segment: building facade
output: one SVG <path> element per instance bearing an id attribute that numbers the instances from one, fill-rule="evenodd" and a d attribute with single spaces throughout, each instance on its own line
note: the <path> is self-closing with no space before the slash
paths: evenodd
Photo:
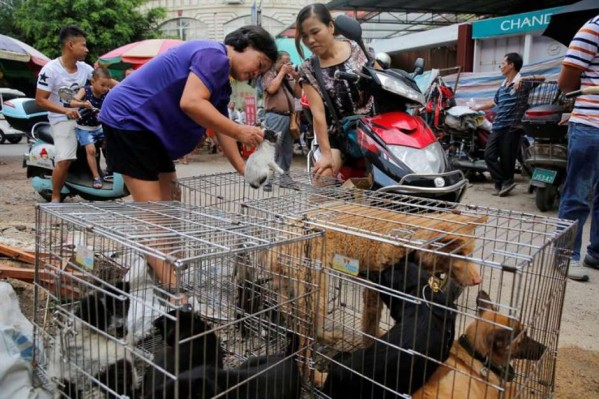
<path id="1" fill-rule="evenodd" d="M 275 37 L 292 25 L 299 11 L 303 6 L 313 3 L 313 0 L 180 0 L 151 0 L 143 6 L 151 8 L 162 7 L 167 10 L 167 17 L 160 27 L 166 35 L 184 40 L 197 39 L 206 39 L 222 41 L 227 34 L 242 26 L 251 24 L 258 20 L 265 29 Z"/>

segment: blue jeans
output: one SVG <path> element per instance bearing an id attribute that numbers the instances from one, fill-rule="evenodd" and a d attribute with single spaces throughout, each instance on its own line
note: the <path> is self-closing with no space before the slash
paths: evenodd
<path id="1" fill-rule="evenodd" d="M 599 259 L 599 133 L 599 128 L 577 123 L 570 123 L 568 131 L 568 150 L 567 173 L 560 202 L 559 213 L 560 218 L 578 221 L 578 228 L 575 239 L 572 260 L 580 260 L 580 254 L 583 228 L 590 212 L 590 205 L 589 196 L 594 192 L 591 225 L 590 244 L 587 249 L 587 253 L 595 259 Z"/>
<path id="2" fill-rule="evenodd" d="M 264 126 L 269 129 L 282 132 L 282 139 L 278 142 L 276 152 L 276 163 L 286 172 L 290 170 L 293 158 L 293 146 L 294 140 L 289 132 L 290 116 L 282 115 L 267 111 L 265 117 Z"/>
<path id="3" fill-rule="evenodd" d="M 81 146 L 85 146 L 90 144 L 94 144 L 98 141 L 104 138 L 104 134 L 101 126 L 93 130 L 88 130 L 82 129 L 78 127 L 75 128 L 75 132 L 78 140 Z"/>

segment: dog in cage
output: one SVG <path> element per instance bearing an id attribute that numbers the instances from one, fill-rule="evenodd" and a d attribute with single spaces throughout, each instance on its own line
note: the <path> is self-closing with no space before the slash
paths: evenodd
<path id="1" fill-rule="evenodd" d="M 154 320 L 154 325 L 163 341 L 163 345 L 155 352 L 153 361 L 154 365 L 174 374 L 176 370 L 180 373 L 202 366 L 222 368 L 224 355 L 220 341 L 210 325 L 206 322 L 187 305 L 181 308 L 172 310 Z M 146 372 L 143 385 L 144 397 L 152 399 L 154 394 L 161 398 L 157 393 L 162 392 L 170 379 L 157 369 L 149 368 Z M 179 353 L 178 360 L 176 354 L 176 347 Z"/>
<path id="2" fill-rule="evenodd" d="M 438 368 L 425 385 L 411 396 L 415 399 L 435 398 L 442 399 L 456 398 L 489 399 L 510 398 L 515 394 L 516 386 L 511 383 L 515 377 L 515 370 L 509 362 L 513 359 L 540 360 L 546 350 L 546 346 L 527 336 L 525 326 L 516 320 L 500 313 L 487 293 L 481 290 L 477 296 L 478 316 L 475 321 L 468 325 L 465 332 L 452 346 L 449 358 Z M 502 387 L 506 390 L 502 392 L 494 386 Z"/>
<path id="3" fill-rule="evenodd" d="M 276 148 L 277 144 L 282 138 L 282 133 L 267 129 L 264 132 L 264 139 L 253 153 L 249 157 L 246 163 L 244 175 L 245 180 L 252 188 L 257 189 L 264 185 L 267 181 L 272 179 L 274 173 L 283 174 L 284 172 L 277 164 L 275 160 Z"/>
<path id="4" fill-rule="evenodd" d="M 455 327 L 455 312 L 454 299 L 451 294 L 435 289 L 429 285 L 430 275 L 424 271 L 411 259 L 402 259 L 392 267 L 379 272 L 370 272 L 364 277 L 377 285 L 378 302 L 386 304 L 395 323 L 389 331 L 376 340 L 372 346 L 349 353 L 341 353 L 333 359 L 322 391 L 332 398 L 347 399 L 380 399 L 397 397 L 395 393 L 410 394 L 422 386 L 442 362 L 446 360 L 453 342 Z"/>
<path id="5" fill-rule="evenodd" d="M 338 253 L 357 262 L 361 273 L 379 272 L 391 267 L 399 260 L 412 253 L 415 262 L 426 271 L 434 275 L 444 274 L 455 286 L 473 286 L 481 283 L 478 264 L 467 258 L 475 251 L 475 230 L 488 220 L 488 216 L 463 215 L 458 212 L 433 212 L 426 214 L 406 214 L 383 208 L 373 208 L 359 204 L 336 201 L 319 204 L 318 210 L 307 212 L 305 217 L 326 224 L 328 220 L 339 225 L 346 223 L 350 226 L 362 226 L 368 234 L 356 234 L 340 229 L 325 228 L 325 241 L 312 243 L 307 250 L 308 258 L 320 261 L 325 268 L 333 268 L 333 261 Z M 344 339 L 344 330 L 334 325 L 332 330 L 326 328 L 326 322 L 328 313 L 329 274 L 322 270 L 315 279 L 320 281 L 319 291 L 298 301 L 302 314 L 313 315 L 317 338 L 331 346 Z M 361 322 L 363 337 L 363 347 L 367 348 L 373 344 L 373 338 L 383 334 L 379 329 L 382 306 L 377 294 L 366 287 L 363 296 L 363 308 Z M 305 297 L 305 287 L 296 282 L 306 281 L 305 273 L 312 272 L 310 267 L 299 270 L 289 270 L 276 259 L 268 265 L 275 275 L 286 276 L 280 279 L 284 284 L 278 284 L 282 301 L 295 297 Z M 314 384 L 322 386 L 326 377 L 318 371 L 312 373 Z M 375 238 L 380 235 L 397 236 L 397 244 Z M 420 243 L 420 248 L 414 248 L 414 243 Z M 399 245 L 403 241 L 412 245 Z M 323 219 L 323 211 L 328 219 Z"/>
<path id="6" fill-rule="evenodd" d="M 299 399 L 301 392 L 301 374 L 297 364 L 297 356 L 300 344 L 298 336 L 288 330 L 287 336 L 288 344 L 285 353 L 277 355 L 268 355 L 251 357 L 237 367 L 225 369 L 207 365 L 203 365 L 181 373 L 176 381 L 170 379 L 149 397 L 161 397 L 177 399 L 200 399 L 216 397 L 230 399 L 250 398 L 255 399 Z M 175 386 L 178 382 L 178 396 L 175 396 Z"/>
<path id="7" fill-rule="evenodd" d="M 475 239 L 473 235 L 476 228 L 487 221 L 487 216 L 478 217 L 453 213 L 435 213 L 424 215 L 407 215 L 383 209 L 377 210 L 377 219 L 370 216 L 361 216 L 364 212 L 363 206 L 352 204 L 335 205 L 335 209 L 352 214 L 357 226 L 366 225 L 372 234 L 382 234 L 397 235 L 399 241 L 422 242 L 422 250 L 335 230 L 327 230 L 325 234 L 324 265 L 331 268 L 335 254 L 340 253 L 347 258 L 355 259 L 359 265 L 359 270 L 364 273 L 381 271 L 393 266 L 398 260 L 410 254 L 414 254 L 414 259 L 423 269 L 432 274 L 444 274 L 457 286 L 471 286 L 480 284 L 481 278 L 477 264 L 467 259 L 475 251 Z M 371 336 L 377 336 L 382 307 L 377 295 L 366 290 L 363 297 L 364 309 L 362 316 L 363 346 L 367 347 L 372 344 Z M 320 326 L 324 325 L 325 316 L 328 291 L 327 274 L 323 273 L 321 280 L 321 288 L 317 321 Z M 323 331 L 319 329 L 318 336 L 328 342 L 333 343 L 342 338 L 342 334 L 336 331 Z M 322 248 L 315 247 L 312 253 L 317 257 Z M 454 254 L 458 257 L 449 257 Z"/>
<path id="8" fill-rule="evenodd" d="M 61 393 L 71 397 L 84 397 L 84 392 L 88 395 L 104 396 L 99 386 L 92 386 L 87 374 L 120 394 L 131 396 L 136 390 L 139 380 L 131 355 L 124 347 L 122 340 L 127 333 L 126 322 L 129 305 L 129 294 L 130 286 L 128 282 L 118 282 L 113 285 L 105 284 L 80 300 L 76 306 L 72 316 L 65 316 L 64 320 L 59 321 L 60 326 L 54 338 L 54 344 L 50 353 L 47 370 L 49 379 L 58 385 L 54 397 L 60 397 Z M 77 366 L 83 368 L 85 373 L 78 370 Z M 66 365 L 65 360 L 71 364 Z"/>
<path id="9" fill-rule="evenodd" d="M 268 251 L 259 251 L 251 254 L 246 252 L 235 255 L 234 275 L 236 288 L 236 319 L 238 320 L 257 313 L 258 312 L 266 312 L 266 314 L 262 313 L 258 319 L 252 318 L 236 323 L 243 338 L 248 338 L 252 333 L 252 329 L 260 329 L 257 334 L 264 337 L 275 331 L 267 327 L 271 324 L 278 325 L 284 324 L 280 316 L 279 312 L 273 309 L 275 307 L 274 298 L 269 293 L 269 287 L 273 284 L 271 275 L 265 275 L 259 276 L 258 266 L 267 264 Z M 264 321 L 267 321 L 268 325 L 263 325 Z"/>

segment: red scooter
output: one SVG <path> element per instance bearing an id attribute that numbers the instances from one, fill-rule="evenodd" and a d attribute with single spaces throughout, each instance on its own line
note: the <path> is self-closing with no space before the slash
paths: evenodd
<path id="1" fill-rule="evenodd" d="M 348 72 L 337 72 L 335 77 L 356 84 L 362 84 L 367 92 L 373 96 L 375 103 L 372 115 L 347 117 L 339 122 L 344 132 L 348 137 L 351 145 L 361 157 L 361 161 L 344 165 L 337 177 L 342 180 L 359 176 L 369 176 L 371 183 L 371 189 L 458 202 L 466 190 L 467 182 L 462 171 L 454 169 L 450 164 L 441 145 L 428 125 L 418 116 L 413 115 L 407 110 L 422 106 L 426 100 L 413 79 L 415 75 L 422 73 L 423 63 L 422 59 L 417 60 L 413 75 L 398 69 L 381 70 L 374 67 L 375 61 L 366 49 L 362 39 L 362 31 L 358 22 L 341 14 L 335 21 L 336 31 L 351 40 L 356 41 L 369 59 L 362 71 Z M 316 162 L 320 153 L 315 139 L 308 157 L 308 169 Z M 327 109 L 334 109 L 333 105 L 327 105 Z"/>

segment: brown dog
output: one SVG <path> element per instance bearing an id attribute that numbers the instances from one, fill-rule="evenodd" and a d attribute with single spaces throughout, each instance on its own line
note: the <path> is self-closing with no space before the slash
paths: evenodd
<path id="1" fill-rule="evenodd" d="M 475 249 L 475 229 L 488 220 L 487 216 L 477 217 L 450 212 L 421 214 L 407 214 L 387 209 L 333 201 L 320 205 L 318 210 L 306 214 L 306 218 L 318 227 L 325 229 L 324 249 L 318 245 L 312 246 L 311 259 L 322 259 L 324 268 L 333 268 L 333 262 L 336 255 L 355 260 L 361 273 L 372 271 L 381 271 L 392 266 L 407 255 L 414 253 L 416 262 L 426 271 L 432 274 L 441 273 L 449 274 L 454 281 L 463 286 L 470 286 L 480 284 L 481 278 L 476 264 L 462 257 L 471 256 Z M 364 288 L 363 297 L 364 306 L 362 316 L 363 346 L 369 346 L 372 342 L 370 336 L 380 336 L 378 329 L 382 308 L 377 291 Z M 325 317 L 328 313 L 327 307 L 329 286 L 327 273 L 320 273 L 320 294 L 316 319 L 317 337 L 331 344 L 342 338 L 340 332 L 324 330 Z M 448 254 L 455 254 L 461 257 L 451 258 Z"/>
<path id="2" fill-rule="evenodd" d="M 497 312 L 486 292 L 480 291 L 477 298 L 477 303 L 479 307 L 479 318 L 468 326 L 464 335 L 454 342 L 448 359 L 436 371 L 422 388 L 411 396 L 415 399 L 445 399 L 449 398 L 494 399 L 501 397 L 501 391 L 494 386 L 504 387 L 505 391 L 503 398 L 508 398 L 513 395 L 515 388 L 509 381 L 514 377 L 514 371 L 510 364 L 510 359 L 518 359 L 539 360 L 547 347 L 528 337 L 521 324 L 515 320 Z"/>
<path id="3" fill-rule="evenodd" d="M 299 298 L 298 308 L 314 325 L 317 338 L 332 344 L 343 338 L 342 328 L 335 328 L 331 331 L 325 330 L 325 318 L 328 313 L 329 276 L 324 268 L 333 268 L 333 261 L 337 254 L 358 262 L 360 272 L 381 271 L 393 265 L 410 253 L 414 253 L 416 262 L 430 273 L 446 273 L 462 286 L 478 285 L 481 281 L 477 264 L 463 258 L 472 255 L 475 249 L 475 229 L 488 220 L 487 216 L 478 217 L 449 212 L 442 213 L 406 214 L 388 209 L 334 201 L 319 204 L 318 210 L 306 213 L 304 219 L 314 226 L 325 230 L 325 240 L 311 243 L 306 254 L 310 260 L 320 260 L 324 270 L 318 272 L 313 268 L 291 269 L 276 257 L 274 262 L 269 262 L 271 271 L 279 277 L 273 280 L 281 295 L 281 303 L 288 302 L 290 298 Z M 363 294 L 364 308 L 362 315 L 363 346 L 371 345 L 371 336 L 379 336 L 379 324 L 382 308 L 377 291 L 365 289 Z M 311 281 L 319 287 L 318 291 L 306 295 L 306 281 Z M 314 382 L 318 384 L 324 382 L 315 371 Z M 452 259 L 449 254 L 460 255 Z M 309 279 L 306 273 L 312 273 Z"/>

